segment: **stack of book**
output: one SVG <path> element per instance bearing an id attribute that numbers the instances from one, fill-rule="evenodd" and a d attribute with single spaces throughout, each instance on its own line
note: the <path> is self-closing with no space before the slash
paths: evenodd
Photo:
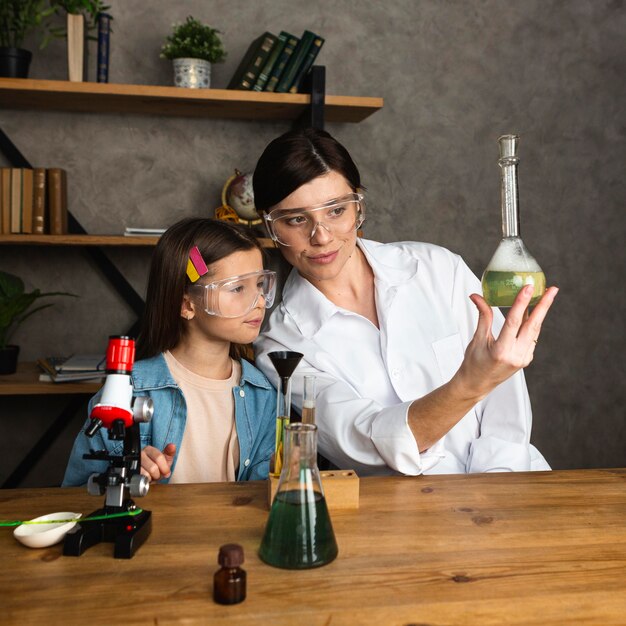
<path id="1" fill-rule="evenodd" d="M 0 234 L 66 234 L 68 229 L 67 186 L 66 170 L 59 168 L 0 168 Z"/>
<path id="2" fill-rule="evenodd" d="M 69 357 L 64 357 L 54 356 L 41 358 L 37 360 L 37 364 L 42 372 L 39 377 L 39 381 L 64 382 L 91 381 L 104 378 L 106 366 L 106 356 L 99 354 L 76 354 Z"/>
<path id="3" fill-rule="evenodd" d="M 252 42 L 228 85 L 228 89 L 263 91 L 283 93 L 298 93 L 302 87 L 304 80 L 320 51 L 325 39 L 306 29 L 300 38 L 282 30 L 278 37 L 268 31 Z"/>

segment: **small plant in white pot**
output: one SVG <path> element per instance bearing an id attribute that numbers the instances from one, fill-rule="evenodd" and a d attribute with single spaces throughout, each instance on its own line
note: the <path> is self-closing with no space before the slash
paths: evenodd
<path id="1" fill-rule="evenodd" d="M 226 53 L 219 35 L 220 31 L 204 24 L 189 15 L 183 24 L 175 24 L 173 32 L 166 40 L 161 50 L 161 57 L 172 60 L 174 68 L 174 84 L 179 87 L 198 88 L 210 88 L 211 64 L 224 61 Z"/>

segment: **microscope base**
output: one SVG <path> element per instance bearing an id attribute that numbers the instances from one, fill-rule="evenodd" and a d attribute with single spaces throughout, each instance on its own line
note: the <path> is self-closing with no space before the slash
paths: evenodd
<path id="1" fill-rule="evenodd" d="M 121 558 L 130 559 L 138 548 L 145 542 L 151 531 L 151 512 L 145 510 L 136 515 L 129 515 L 106 520 L 102 520 L 91 522 L 78 522 L 76 526 L 65 535 L 63 551 L 64 556 L 80 556 L 87 549 L 100 542 L 114 542 L 114 558 Z M 103 516 L 113 512 L 104 508 L 93 512 L 89 517 Z"/>

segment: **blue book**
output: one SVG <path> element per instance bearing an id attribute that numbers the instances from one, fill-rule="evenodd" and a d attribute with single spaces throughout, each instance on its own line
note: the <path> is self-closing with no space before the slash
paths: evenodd
<path id="1" fill-rule="evenodd" d="M 109 55 L 110 33 L 110 23 L 112 19 L 111 15 L 101 12 L 98 16 L 98 36 L 97 59 L 97 83 L 108 83 L 109 69 Z"/>

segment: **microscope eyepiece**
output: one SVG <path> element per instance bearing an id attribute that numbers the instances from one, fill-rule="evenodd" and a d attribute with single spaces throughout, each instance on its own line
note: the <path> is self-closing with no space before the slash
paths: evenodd
<path id="1" fill-rule="evenodd" d="M 103 421 L 100 419 L 93 419 L 91 423 L 86 427 L 85 432 L 86 436 L 90 438 L 94 436 L 103 425 Z"/>

